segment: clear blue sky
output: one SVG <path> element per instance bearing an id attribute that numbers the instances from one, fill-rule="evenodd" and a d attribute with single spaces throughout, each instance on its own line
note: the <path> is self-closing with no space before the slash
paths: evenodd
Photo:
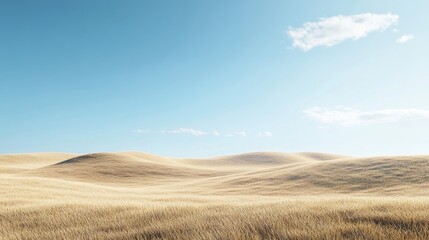
<path id="1" fill-rule="evenodd" d="M 383 0 L 342 1 L 338 0 L 318 1 L 247 1 L 107 1 L 103 0 L 65 1 L 5 1 L 0 2 L 0 153 L 55 151 L 61 152 L 144 151 L 168 156 L 199 157 L 254 151 L 316 151 L 354 155 L 429 154 L 429 27 L 429 2 L 421 0 L 411 2 Z"/>

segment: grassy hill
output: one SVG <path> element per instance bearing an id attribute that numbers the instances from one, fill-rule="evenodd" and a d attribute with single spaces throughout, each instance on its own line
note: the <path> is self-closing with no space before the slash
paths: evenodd
<path id="1" fill-rule="evenodd" d="M 169 158 L 146 153 L 129 152 L 125 153 L 98 153 L 81 155 L 56 153 L 45 153 L 0 155 L 0 239 L 225 239 L 423 239 L 429 236 L 429 156 L 403 156 L 360 158 L 318 153 L 282 153 L 260 152 L 202 159 L 189 159 Z"/>

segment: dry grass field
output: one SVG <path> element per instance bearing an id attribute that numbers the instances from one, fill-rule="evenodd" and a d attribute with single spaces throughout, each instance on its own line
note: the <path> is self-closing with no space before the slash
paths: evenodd
<path id="1" fill-rule="evenodd" d="M 163 157 L 150 154 L 129 152 L 131 153 L 100 153 L 84 155 L 47 153 L 0 155 L 0 239 L 429 239 L 429 156 L 358 158 L 315 153 L 254 153 L 205 159 L 180 159 Z"/>

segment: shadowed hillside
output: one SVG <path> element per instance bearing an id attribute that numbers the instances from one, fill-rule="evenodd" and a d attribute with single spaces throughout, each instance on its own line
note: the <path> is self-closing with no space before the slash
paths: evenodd
<path id="1" fill-rule="evenodd" d="M 195 169 L 190 166 L 184 165 L 170 159 L 150 154 L 142 153 L 95 153 L 76 157 L 48 166 L 32 170 L 26 174 L 34 176 L 39 176 L 53 178 L 72 179 L 81 181 L 92 182 L 120 184 L 125 183 L 132 183 L 138 185 L 157 184 L 174 181 L 178 179 L 183 180 L 193 178 L 209 177 L 219 175 L 218 171 Z"/>
<path id="2" fill-rule="evenodd" d="M 223 167 L 250 168 L 261 168 L 268 167 L 279 166 L 298 163 L 304 163 L 342 158 L 342 156 L 320 153 L 289 153 L 267 152 L 256 152 L 252 153 L 249 153 L 234 155 L 219 157 L 208 159 L 182 159 L 181 162 L 187 163 L 191 165 L 209 167 Z"/>

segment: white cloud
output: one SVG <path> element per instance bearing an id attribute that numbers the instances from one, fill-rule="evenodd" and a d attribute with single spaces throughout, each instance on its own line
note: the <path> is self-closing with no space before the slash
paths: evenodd
<path id="1" fill-rule="evenodd" d="M 306 51 L 318 46 L 332 46 L 350 38 L 356 40 L 365 37 L 372 32 L 383 31 L 392 25 L 398 22 L 399 16 L 391 13 L 381 14 L 364 13 L 362 14 L 345 16 L 341 15 L 326 18 L 322 18 L 316 22 L 305 22 L 302 27 L 289 29 L 288 34 L 293 40 L 293 46 Z"/>
<path id="2" fill-rule="evenodd" d="M 151 130 L 146 130 L 138 129 L 134 131 L 135 133 L 144 134 L 151 132 Z"/>
<path id="3" fill-rule="evenodd" d="M 169 130 L 160 130 L 159 133 L 164 134 L 184 134 L 196 136 L 200 136 L 207 135 L 205 136 L 225 137 L 246 137 L 248 134 L 244 131 L 239 131 L 231 133 L 227 133 L 223 134 L 220 132 L 216 130 L 209 132 L 211 131 L 204 131 L 191 128 L 177 128 L 179 129 Z M 138 129 L 133 132 L 144 134 L 142 133 L 147 133 L 152 131 L 150 130 L 144 130 Z M 263 132 L 258 134 L 260 135 L 258 136 L 271 136 L 270 134 L 272 133 L 268 132 Z"/>
<path id="4" fill-rule="evenodd" d="M 187 134 L 191 135 L 198 136 L 206 135 L 207 133 L 203 131 L 190 128 L 181 128 L 170 131 L 164 131 L 166 130 L 161 131 L 161 133 L 165 133 L 180 134 Z"/>
<path id="5" fill-rule="evenodd" d="M 366 125 L 376 124 L 383 123 L 396 122 L 404 120 L 419 119 L 429 119 L 429 110 L 415 109 L 387 109 L 372 111 L 362 111 L 350 108 L 340 108 L 332 109 L 326 108 L 315 107 L 304 110 L 304 113 L 310 118 L 319 122 L 327 124 L 337 124 L 343 126 Z"/>
<path id="6" fill-rule="evenodd" d="M 396 41 L 398 43 L 405 43 L 409 41 L 414 39 L 414 35 L 410 34 L 406 34 L 408 35 L 403 35 L 399 37 Z"/>
<path id="7" fill-rule="evenodd" d="M 273 134 L 272 133 L 268 131 L 263 131 L 265 132 L 260 132 L 259 131 L 258 136 L 267 137 L 271 137 Z"/>
<path id="8" fill-rule="evenodd" d="M 241 132 L 236 132 L 237 137 L 238 136 L 245 137 L 247 135 L 246 132 L 240 131 Z"/>

